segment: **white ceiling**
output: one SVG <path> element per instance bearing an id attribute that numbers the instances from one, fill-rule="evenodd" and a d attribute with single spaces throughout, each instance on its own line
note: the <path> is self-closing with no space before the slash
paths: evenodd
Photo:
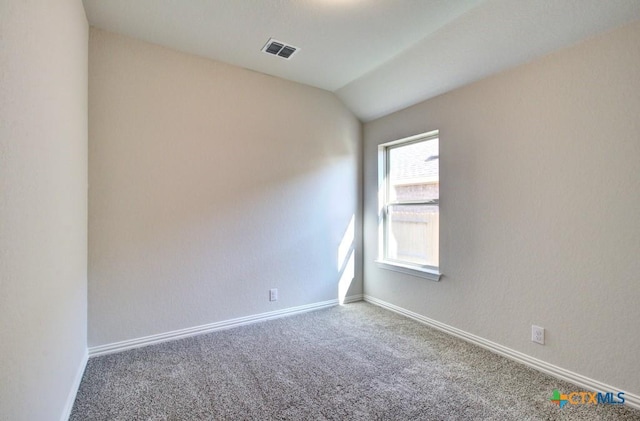
<path id="1" fill-rule="evenodd" d="M 368 121 L 577 42 L 601 32 L 640 18 L 640 0 L 181 0 L 83 0 L 90 25 L 158 44 L 335 92 L 360 119 Z M 270 37 L 301 48 L 289 61 L 260 52 Z"/>

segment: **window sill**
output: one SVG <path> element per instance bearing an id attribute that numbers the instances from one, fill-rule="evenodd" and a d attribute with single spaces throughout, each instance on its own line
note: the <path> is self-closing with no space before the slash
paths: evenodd
<path id="1" fill-rule="evenodd" d="M 377 267 L 384 269 L 398 272 L 410 275 L 427 279 L 433 281 L 440 281 L 442 274 L 438 270 L 425 268 L 416 266 L 406 265 L 400 263 L 380 260 L 376 260 Z"/>

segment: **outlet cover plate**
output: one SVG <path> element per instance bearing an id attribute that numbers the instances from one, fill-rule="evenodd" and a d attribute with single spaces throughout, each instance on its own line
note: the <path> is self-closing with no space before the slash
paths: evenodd
<path id="1" fill-rule="evenodd" d="M 545 335 L 544 328 L 539 326 L 533 325 L 532 326 L 531 341 L 535 343 L 541 344 L 544 345 L 545 341 Z"/>

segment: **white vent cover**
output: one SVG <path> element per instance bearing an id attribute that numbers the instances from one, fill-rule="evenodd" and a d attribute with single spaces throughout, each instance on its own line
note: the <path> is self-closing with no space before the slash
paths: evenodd
<path id="1" fill-rule="evenodd" d="M 291 57 L 301 49 L 297 47 L 292 46 L 280 41 L 271 38 L 265 45 L 262 50 L 264 52 L 268 54 L 274 55 L 287 60 L 291 59 Z"/>

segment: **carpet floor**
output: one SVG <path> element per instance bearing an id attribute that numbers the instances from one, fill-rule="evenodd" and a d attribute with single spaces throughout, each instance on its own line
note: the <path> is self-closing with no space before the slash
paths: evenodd
<path id="1" fill-rule="evenodd" d="M 555 388 L 566 394 L 581 389 L 411 320 L 367 303 L 359 302 L 122 352 L 90 358 L 69 420 L 455 420 L 640 420 L 640 412 L 625 405 L 565 405 L 562 409 L 549 401 Z"/>

